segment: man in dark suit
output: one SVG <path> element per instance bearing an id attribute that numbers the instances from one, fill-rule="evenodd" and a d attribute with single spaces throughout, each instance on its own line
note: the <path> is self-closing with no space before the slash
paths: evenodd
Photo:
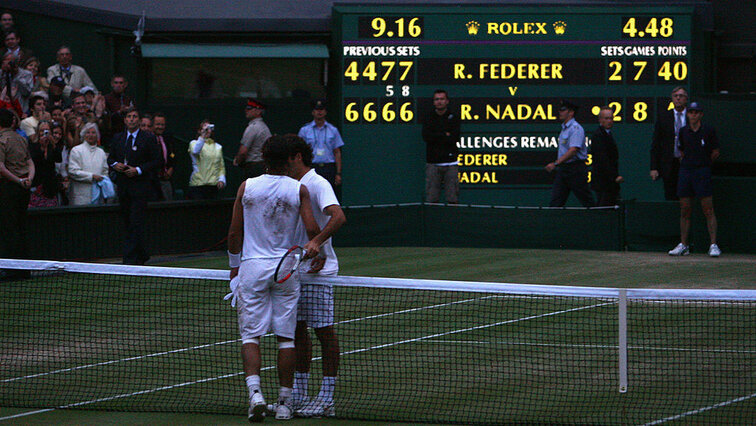
<path id="1" fill-rule="evenodd" d="M 686 107 L 688 100 L 688 94 L 684 87 L 677 87 L 672 90 L 671 99 L 674 106 L 673 110 L 660 113 L 655 124 L 651 149 L 650 176 L 654 181 L 661 177 L 664 185 L 665 200 L 677 200 L 677 186 L 680 162 L 680 153 L 678 145 L 678 130 L 686 125 Z"/>
<path id="2" fill-rule="evenodd" d="M 620 188 L 620 183 L 623 182 L 623 177 L 618 174 L 618 150 L 611 131 L 614 120 L 613 110 L 607 106 L 602 106 L 599 115 L 599 127 L 593 134 L 591 138 L 592 172 L 591 183 L 592 189 L 596 192 L 598 201 L 598 206 L 613 206 L 617 204 Z"/>
<path id="3" fill-rule="evenodd" d="M 149 259 L 144 240 L 144 229 L 146 214 L 147 202 L 156 198 L 154 182 L 157 173 L 163 165 L 163 159 L 158 150 L 158 144 L 154 135 L 140 130 L 140 115 L 138 109 L 130 108 L 125 113 L 124 123 L 125 131 L 114 136 L 111 152 L 108 158 L 108 164 L 116 172 L 116 179 L 117 191 L 127 234 L 125 242 L 123 263 L 142 265 Z"/>
<path id="4" fill-rule="evenodd" d="M 155 135 L 158 143 L 159 153 L 163 157 L 164 163 L 163 167 L 157 173 L 159 179 L 160 193 L 162 194 L 161 198 L 165 201 L 169 201 L 173 199 L 173 191 L 171 179 L 174 171 L 175 161 L 175 156 L 173 148 L 175 141 L 172 135 L 166 131 L 166 116 L 162 113 L 158 112 L 153 115 L 153 132 Z"/>

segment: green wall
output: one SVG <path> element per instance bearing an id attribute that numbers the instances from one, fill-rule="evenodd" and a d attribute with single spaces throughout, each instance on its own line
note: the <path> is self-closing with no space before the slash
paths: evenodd
<path id="1" fill-rule="evenodd" d="M 129 55 L 129 49 L 134 37 L 125 31 L 110 30 L 107 26 L 80 22 L 76 22 L 33 13 L 14 11 L 15 20 L 22 38 L 22 46 L 32 49 L 35 55 L 41 61 L 43 69 L 56 64 L 56 52 L 61 45 L 67 45 L 72 51 L 74 64 L 84 67 L 100 92 L 107 93 L 111 91 L 110 78 L 116 72 L 125 74 L 132 84 L 137 80 L 137 60 Z"/>

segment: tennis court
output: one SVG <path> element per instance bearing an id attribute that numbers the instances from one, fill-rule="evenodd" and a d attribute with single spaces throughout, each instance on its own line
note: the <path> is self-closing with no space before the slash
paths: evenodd
<path id="1" fill-rule="evenodd" d="M 337 391 L 337 413 L 340 418 L 390 421 L 471 422 L 528 422 L 646 424 L 659 420 L 747 424 L 756 412 L 756 314 L 753 301 L 632 299 L 627 305 L 628 392 L 618 392 L 618 299 L 598 289 L 570 295 L 555 287 L 532 293 L 487 291 L 485 283 L 470 283 L 455 290 L 388 288 L 386 282 L 366 280 L 336 287 L 338 332 L 341 340 L 342 363 Z M 234 310 L 221 299 L 228 289 L 222 281 L 201 277 L 142 277 L 64 272 L 37 273 L 32 285 L 12 282 L 4 287 L 0 324 L 7 334 L 7 349 L 2 356 L 0 404 L 30 407 L 0 410 L 0 419 L 13 423 L 53 422 L 90 423 L 129 423 L 245 423 L 246 404 Z M 509 281 L 512 276 L 523 282 L 597 286 L 615 270 L 627 270 L 620 280 L 641 280 L 653 271 L 673 278 L 666 286 L 652 281 L 644 287 L 672 286 L 678 280 L 705 286 L 712 269 L 719 288 L 754 288 L 754 258 L 734 255 L 724 262 L 701 257 L 654 264 L 654 254 L 628 254 L 629 259 L 618 258 L 617 253 L 454 249 L 342 249 L 342 273 L 352 275 L 381 275 L 463 279 L 470 274 L 491 281 Z M 557 282 L 551 275 L 567 254 L 605 265 L 596 272 L 585 271 L 585 266 L 558 271 L 571 282 Z M 274 395 L 275 374 L 272 337 L 263 338 L 265 395 Z M 172 266 L 223 267 L 224 258 L 201 257 L 170 262 Z M 47 411 L 15 418 L 6 417 L 31 412 L 40 406 L 87 409 Z M 489 267 L 470 270 L 474 259 Z M 313 377 L 319 377 L 319 362 L 313 362 Z M 480 262 L 481 255 L 496 261 Z M 201 413 L 231 414 L 216 417 Z M 163 411 L 145 414 L 130 411 Z"/>

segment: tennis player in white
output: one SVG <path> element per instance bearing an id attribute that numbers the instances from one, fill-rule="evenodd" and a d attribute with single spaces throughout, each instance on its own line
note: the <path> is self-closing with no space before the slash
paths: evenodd
<path id="1" fill-rule="evenodd" d="M 340 356 L 339 342 L 333 326 L 334 320 L 334 305 L 333 290 L 330 285 L 303 284 L 299 301 L 295 342 L 296 350 L 296 367 L 293 397 L 295 416 L 306 417 L 330 417 L 335 415 L 334 406 L 334 392 Z M 311 146 L 297 135 L 285 135 L 292 141 L 293 153 L 289 160 L 289 175 L 303 184 L 308 188 L 314 218 L 328 239 L 321 247 L 320 255 L 301 266 L 303 271 L 333 276 L 338 274 L 338 261 L 332 245 L 331 235 L 345 223 L 346 219 L 330 183 L 311 168 L 313 155 Z M 320 390 L 316 398 L 310 402 L 308 395 L 309 374 L 312 355 L 312 343 L 308 330 L 308 326 L 314 329 L 322 348 L 322 364 L 323 378 Z M 297 226 L 297 239 L 303 245 L 308 239 L 304 223 L 300 220 Z"/>
<path id="2" fill-rule="evenodd" d="M 294 342 L 297 306 L 300 290 L 299 278 L 296 274 L 281 284 L 276 284 L 273 277 L 278 261 L 290 247 L 299 243 L 295 229 L 301 218 L 311 240 L 305 244 L 306 257 L 316 256 L 325 239 L 314 219 L 307 188 L 287 175 L 290 144 L 281 136 L 273 136 L 263 145 L 262 154 L 268 169 L 267 174 L 245 181 L 238 190 L 228 236 L 230 275 L 232 280 L 238 275 L 238 283 L 234 291 L 238 316 L 238 324 L 242 340 L 242 358 L 250 399 L 249 420 L 255 422 L 263 421 L 268 411 L 260 386 L 261 357 L 260 352 L 260 338 L 271 329 L 277 337 L 279 348 L 278 358 L 279 396 L 275 414 L 277 419 L 291 419 L 293 412 L 292 393 L 295 362 Z"/>

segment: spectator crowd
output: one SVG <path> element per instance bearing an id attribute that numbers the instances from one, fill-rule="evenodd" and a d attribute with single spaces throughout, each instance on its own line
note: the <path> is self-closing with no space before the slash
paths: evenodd
<path id="1" fill-rule="evenodd" d="M 25 45 L 11 13 L 2 11 L 0 22 L 5 48 L 2 55 L 2 69 L 0 73 L 0 109 L 9 110 L 13 116 L 12 130 L 24 140 L 36 170 L 31 181 L 29 207 L 75 206 L 117 202 L 116 172 L 107 161 L 112 141 L 125 130 L 124 123 L 126 112 L 136 107 L 134 100 L 127 92 L 129 81 L 122 75 L 112 75 L 110 93 L 101 92 L 90 77 L 86 69 L 76 64 L 74 53 L 67 45 L 59 46 L 54 63 L 45 67 L 39 57 Z M 200 165 L 203 173 L 192 173 L 189 195 L 193 198 L 214 198 L 225 185 L 225 175 L 221 146 L 208 137 L 199 136 L 199 141 L 189 149 L 195 172 Z M 175 140 L 166 130 L 166 117 L 163 113 L 140 114 L 139 129 L 154 135 L 162 158 L 162 166 L 148 176 L 153 183 L 154 194 L 150 194 L 149 200 L 173 200 L 172 178 L 175 165 L 173 148 Z M 191 189 L 210 185 L 215 191 Z"/>
<path id="2" fill-rule="evenodd" d="M 213 138 L 214 126 L 209 119 L 202 120 L 197 128 L 196 138 L 188 144 L 187 152 L 192 164 L 175 164 L 177 140 L 166 131 L 166 115 L 159 112 L 146 115 L 127 92 L 129 82 L 125 76 L 118 74 L 111 76 L 109 93 L 100 92 L 84 67 L 76 64 L 75 54 L 69 46 L 63 45 L 57 49 L 54 62 L 48 66 L 25 45 L 11 13 L 1 12 L 0 27 L 5 46 L 0 73 L 0 162 L 3 204 L 1 213 L 15 212 L 0 227 L 4 230 L 13 228 L 20 233 L 14 240 L 24 240 L 26 210 L 31 207 L 77 206 L 116 203 L 120 206 L 126 229 L 125 263 L 143 264 L 149 258 L 142 240 L 147 201 L 174 199 L 173 176 L 176 167 L 192 168 L 185 197 L 192 199 L 217 199 L 226 185 L 226 167 L 222 145 Z M 313 102 L 313 120 L 300 130 L 306 141 L 317 148 L 315 166 L 338 191 L 341 181 L 341 138 L 336 128 L 326 122 L 325 100 Z M 248 99 L 243 112 L 249 124 L 241 138 L 239 150 L 234 157 L 234 163 L 248 179 L 265 173 L 260 147 L 272 134 L 262 118 L 267 106 L 256 100 Z M 22 247 L 0 247 L 0 257 L 24 258 L 26 250 Z"/>

